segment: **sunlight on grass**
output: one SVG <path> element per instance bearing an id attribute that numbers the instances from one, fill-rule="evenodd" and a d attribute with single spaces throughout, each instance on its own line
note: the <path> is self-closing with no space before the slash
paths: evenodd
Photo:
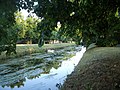
<path id="1" fill-rule="evenodd" d="M 7 59 L 12 58 L 19 57 L 30 54 L 35 53 L 44 53 L 49 49 L 57 49 L 69 46 L 76 45 L 73 43 L 62 43 L 58 44 L 45 44 L 44 46 L 40 47 L 39 48 L 37 44 L 17 44 L 16 50 L 17 54 L 16 55 L 14 54 L 10 56 L 7 57 L 5 54 L 5 52 L 3 52 L 0 56 L 0 60 L 3 59 Z"/>

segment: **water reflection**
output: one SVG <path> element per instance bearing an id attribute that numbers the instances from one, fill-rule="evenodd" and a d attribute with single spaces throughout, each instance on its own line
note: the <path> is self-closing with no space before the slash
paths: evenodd
<path id="1" fill-rule="evenodd" d="M 38 54 L 34 54 L 30 56 L 26 56 L 18 59 L 19 60 L 13 59 L 15 60 L 9 60 L 9 62 L 7 63 L 0 64 L 0 86 L 1 84 L 0 90 L 36 90 L 57 90 L 61 85 L 64 81 L 68 74 L 69 74 L 73 71 L 74 67 L 78 62 L 81 56 L 83 56 L 79 54 L 77 58 L 75 57 L 73 57 L 78 49 L 82 47 L 67 47 L 69 48 L 59 50 L 54 53 Z M 69 59 L 67 59 L 71 57 L 73 58 Z M 82 54 L 82 52 L 80 53 Z"/>

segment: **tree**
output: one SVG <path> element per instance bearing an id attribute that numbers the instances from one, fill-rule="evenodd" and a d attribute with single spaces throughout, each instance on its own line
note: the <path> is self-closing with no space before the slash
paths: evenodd
<path id="1" fill-rule="evenodd" d="M 117 44 L 118 42 L 115 38 L 114 40 L 115 34 L 113 33 L 118 32 L 119 32 L 119 27 L 116 27 L 120 24 L 120 20 L 116 17 L 115 18 L 115 14 L 120 5 L 120 1 L 118 0 L 98 0 L 100 1 L 92 0 L 32 0 L 34 1 L 24 0 L 27 2 L 25 6 L 28 6 L 30 9 L 34 9 L 34 11 L 39 17 L 43 18 L 43 24 L 46 20 L 48 25 L 48 28 L 53 27 L 52 25 L 53 23 L 57 25 L 57 22 L 59 22 L 63 25 L 60 26 L 66 30 L 64 31 L 67 35 L 68 34 L 73 37 L 77 34 L 72 32 L 77 32 L 77 30 L 81 30 L 83 42 L 84 43 L 88 46 L 91 43 L 95 43 L 99 46 L 113 46 Z M 38 5 L 34 6 L 34 2 L 38 2 Z M 77 40 L 80 40 L 81 39 L 81 35 L 80 37 L 76 37 L 80 39 Z M 24 9 L 24 6 L 23 7 Z"/>
<path id="2" fill-rule="evenodd" d="M 23 39 L 28 41 L 28 43 L 32 43 L 32 39 L 37 39 L 39 36 L 39 34 L 37 30 L 37 24 L 41 21 L 39 19 L 32 16 L 25 17 L 27 18 L 25 20 L 25 18 L 20 11 L 17 11 L 15 14 L 15 22 L 16 20 L 15 26 L 17 30 L 18 28 L 18 40 L 19 40 Z"/>
<path id="3" fill-rule="evenodd" d="M 0 55 L 2 51 L 7 51 L 7 55 L 8 55 L 12 52 L 14 52 L 15 54 L 16 44 L 17 39 L 16 36 L 17 35 L 16 32 L 18 31 L 14 30 L 12 29 L 14 29 L 13 25 L 15 21 L 14 18 L 14 12 L 15 12 L 17 8 L 16 9 L 16 4 L 15 0 L 9 0 L 3 1 L 5 0 L 0 0 Z"/>
<path id="4" fill-rule="evenodd" d="M 32 39 L 38 39 L 40 33 L 38 31 L 37 26 L 40 21 L 40 20 L 31 16 L 30 16 L 24 21 L 26 22 L 25 26 L 26 26 L 25 38 L 31 43 L 32 43 Z"/>
<path id="5" fill-rule="evenodd" d="M 11 37 L 12 36 L 8 34 L 8 31 L 11 31 L 15 33 L 11 33 L 16 35 L 18 35 L 13 31 L 11 29 L 9 30 L 7 29 L 14 24 L 14 12 L 15 12 L 17 8 L 21 9 L 23 8 L 29 10 L 27 11 L 33 10 L 39 18 L 43 19 L 42 20 L 39 26 L 40 26 L 39 32 L 42 32 L 41 37 L 43 36 L 43 31 L 46 32 L 48 31 L 46 30 L 50 30 L 50 32 L 56 27 L 58 22 L 62 23 L 61 24 L 61 28 L 63 29 L 63 32 L 61 32 L 66 34 L 64 35 L 71 36 L 71 38 L 73 38 L 77 39 L 76 42 L 77 42 L 82 39 L 83 43 L 87 46 L 91 43 L 95 43 L 99 46 L 112 46 L 116 45 L 119 41 L 115 38 L 119 37 L 118 38 L 120 37 L 119 35 L 120 26 L 119 28 L 120 22 L 120 18 L 115 15 L 117 11 L 119 16 L 120 9 L 119 11 L 120 5 L 120 0 L 98 0 L 100 1 L 92 0 L 9 0 L 3 1 L 5 0 L 0 0 L 0 25 L 1 29 L 0 34 L 1 38 L 0 36 L 0 52 L 3 51 L 8 50 L 6 51 L 11 51 L 13 50 L 9 48 L 5 48 L 6 46 L 9 47 L 15 47 L 16 38 Z M 44 40 L 42 39 L 40 39 L 40 42 Z M 77 37 L 75 38 L 76 33 L 77 33 Z M 10 37 L 12 38 L 10 40 L 9 36 Z M 40 47 L 42 45 L 41 43 Z M 79 29 L 79 33 L 78 31 Z"/>
<path id="6" fill-rule="evenodd" d="M 25 27 L 26 23 L 24 19 L 24 15 L 23 17 L 22 12 L 18 11 L 16 12 L 15 13 L 15 26 L 14 24 L 15 27 L 18 31 L 18 40 L 25 37 L 26 27 L 26 25 Z"/>

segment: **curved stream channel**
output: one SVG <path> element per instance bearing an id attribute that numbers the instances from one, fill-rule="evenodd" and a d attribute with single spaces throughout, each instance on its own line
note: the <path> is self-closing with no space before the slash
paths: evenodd
<path id="1" fill-rule="evenodd" d="M 12 59 L 2 62 L 0 62 L 0 90 L 58 90 L 64 82 L 67 77 L 67 75 L 71 74 L 71 73 L 74 69 L 74 68 L 78 63 L 80 59 L 85 51 L 85 48 L 80 46 L 74 46 L 70 47 L 67 47 L 63 49 L 55 50 L 47 50 L 49 51 L 43 54 L 39 53 L 37 53 L 33 54 L 21 57 L 22 58 Z"/>

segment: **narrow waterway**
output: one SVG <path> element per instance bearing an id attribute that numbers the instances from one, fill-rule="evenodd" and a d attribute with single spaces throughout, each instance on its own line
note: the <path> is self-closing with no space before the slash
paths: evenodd
<path id="1" fill-rule="evenodd" d="M 67 77 L 67 75 L 71 74 L 71 73 L 74 69 L 74 68 L 78 63 L 86 49 L 86 48 L 80 46 L 76 47 L 75 46 L 73 47 L 69 47 L 64 49 L 56 50 L 50 50 L 44 54 L 42 54 L 38 53 L 27 56 L 22 57 L 17 59 L 10 60 L 3 63 L 0 63 L 0 90 L 58 90 L 64 82 Z"/>

